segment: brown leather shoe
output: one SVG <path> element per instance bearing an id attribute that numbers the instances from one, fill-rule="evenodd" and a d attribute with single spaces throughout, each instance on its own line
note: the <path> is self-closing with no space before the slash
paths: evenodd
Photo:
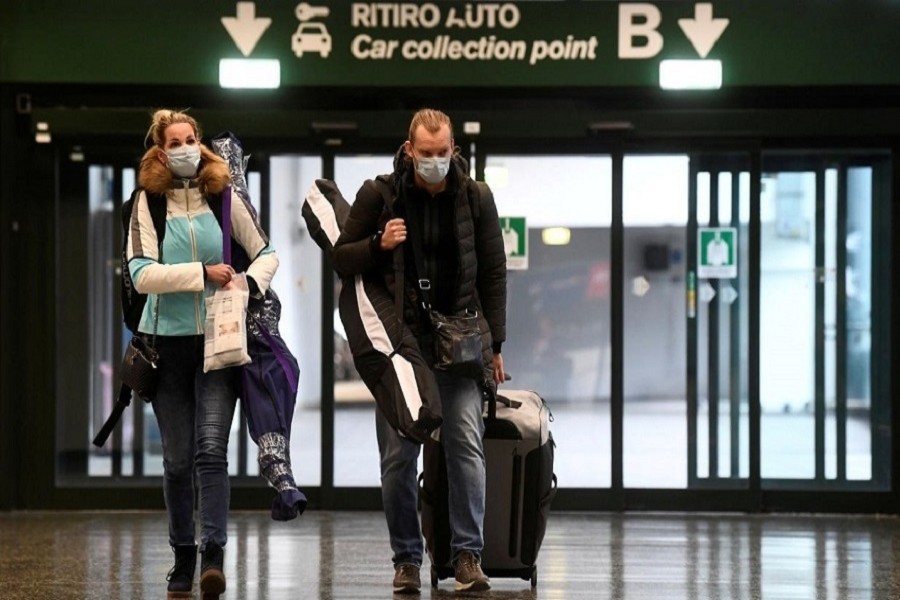
<path id="1" fill-rule="evenodd" d="M 456 591 L 485 591 L 491 589 L 490 580 L 482 571 L 479 560 L 469 551 L 462 551 L 457 559 L 455 567 Z"/>
<path id="2" fill-rule="evenodd" d="M 414 564 L 404 563 L 396 566 L 393 582 L 393 593 L 406 593 L 411 594 L 416 593 L 420 593 L 421 586 L 420 575 L 420 568 Z"/>

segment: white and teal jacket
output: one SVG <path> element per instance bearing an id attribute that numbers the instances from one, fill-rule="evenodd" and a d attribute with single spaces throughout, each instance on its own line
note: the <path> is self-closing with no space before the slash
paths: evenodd
<path id="1" fill-rule="evenodd" d="M 149 295 L 138 329 L 141 333 L 153 333 L 156 307 L 159 306 L 157 334 L 164 336 L 203 335 L 205 325 L 205 297 L 214 294 L 215 286 L 204 281 L 204 266 L 223 263 L 223 236 L 221 227 L 208 201 L 212 195 L 219 195 L 228 179 L 219 172 L 225 165 L 202 163 L 198 179 L 188 180 L 173 179 L 166 168 L 156 161 L 143 161 L 139 183 L 144 190 L 136 198 L 127 235 L 126 250 L 129 270 L 137 292 Z M 261 295 L 267 290 L 278 267 L 277 255 L 246 203 L 239 195 L 233 193 L 231 209 L 232 238 L 242 246 L 252 261 L 245 272 L 256 282 Z M 160 257 L 157 234 L 150 213 L 147 192 L 166 196 L 166 228 Z M 211 177 L 203 171 L 217 171 L 216 176 Z M 147 162 L 160 164 L 164 172 L 154 165 Z"/>

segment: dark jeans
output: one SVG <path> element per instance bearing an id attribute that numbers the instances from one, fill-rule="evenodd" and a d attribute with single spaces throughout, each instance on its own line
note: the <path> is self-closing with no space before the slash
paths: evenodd
<path id="1" fill-rule="evenodd" d="M 200 546 L 202 551 L 208 541 L 225 546 L 230 492 L 227 457 L 227 446 L 236 403 L 236 370 L 231 368 L 203 373 L 203 336 L 169 336 L 157 338 L 156 346 L 160 356 L 160 373 L 158 389 L 152 404 L 160 429 L 163 451 L 165 501 L 169 519 L 169 540 L 172 545 L 195 544 L 194 500 L 195 496 L 195 475 L 199 496 Z"/>
<path id="2" fill-rule="evenodd" d="M 482 397 L 478 382 L 436 371 L 442 406 L 443 423 L 440 434 L 446 458 L 449 492 L 449 521 L 451 532 L 451 547 L 453 563 L 461 552 L 467 550 L 479 557 L 483 549 L 483 523 L 485 508 L 485 459 L 483 449 Z M 421 446 L 397 434 L 380 411 L 376 410 L 376 430 L 381 462 L 382 498 L 389 531 L 394 565 L 406 563 L 422 566 L 424 549 L 417 508 L 417 462 Z"/>

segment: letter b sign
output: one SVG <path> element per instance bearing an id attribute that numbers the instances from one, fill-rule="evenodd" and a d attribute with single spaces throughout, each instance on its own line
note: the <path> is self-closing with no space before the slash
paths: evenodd
<path id="1" fill-rule="evenodd" d="M 652 4 L 640 3 L 620 3 L 619 8 L 619 25 L 618 58 L 623 59 L 646 59 L 657 55 L 663 49 L 663 37 L 657 30 L 661 22 L 661 14 L 658 8 Z M 645 41 L 640 45 L 634 44 L 638 40 Z"/>

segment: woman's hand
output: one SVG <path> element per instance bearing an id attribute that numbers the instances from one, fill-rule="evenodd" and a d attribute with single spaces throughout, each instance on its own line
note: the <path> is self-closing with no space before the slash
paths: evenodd
<path id="1" fill-rule="evenodd" d="M 207 280 L 212 282 L 218 286 L 223 287 L 231 281 L 235 273 L 234 269 L 231 265 L 225 264 L 217 264 L 215 265 L 205 265 Z"/>
<path id="2" fill-rule="evenodd" d="M 392 250 L 401 243 L 405 241 L 407 236 L 407 231 L 404 220 L 400 218 L 395 218 L 388 221 L 385 225 L 380 244 L 381 249 L 387 251 Z"/>

